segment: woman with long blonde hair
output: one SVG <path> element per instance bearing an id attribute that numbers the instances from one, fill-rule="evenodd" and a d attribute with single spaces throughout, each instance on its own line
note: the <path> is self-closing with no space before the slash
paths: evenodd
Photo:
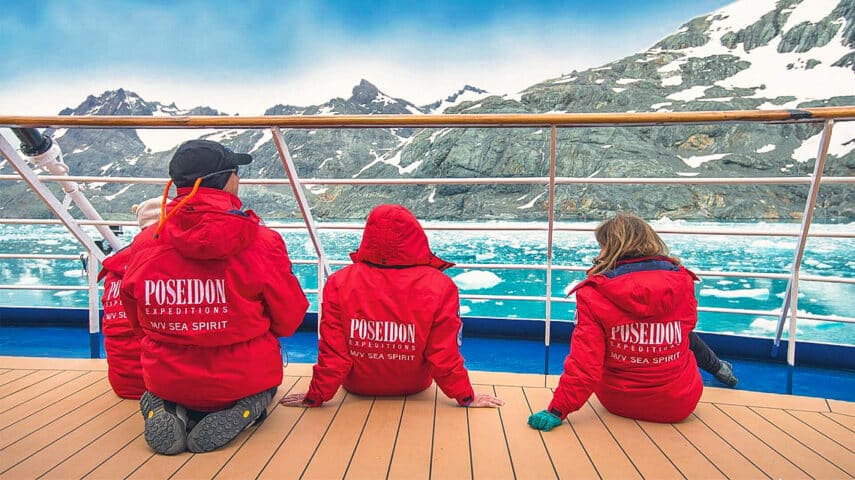
<path id="1" fill-rule="evenodd" d="M 710 349 L 692 332 L 697 322 L 697 302 L 694 292 L 694 283 L 698 278 L 669 253 L 666 245 L 647 222 L 633 214 L 619 213 L 599 226 L 594 233 L 601 249 L 586 279 L 569 292 L 576 293 L 576 324 L 571 341 L 571 352 L 566 358 L 559 384 L 547 409 L 530 416 L 528 423 L 534 428 L 546 431 L 561 424 L 568 414 L 580 408 L 594 392 L 604 407 L 614 414 L 641 420 L 669 423 L 682 421 L 691 414 L 700 398 L 703 386 L 698 370 L 698 363 L 730 386 L 737 384 L 730 365 L 717 359 Z"/>

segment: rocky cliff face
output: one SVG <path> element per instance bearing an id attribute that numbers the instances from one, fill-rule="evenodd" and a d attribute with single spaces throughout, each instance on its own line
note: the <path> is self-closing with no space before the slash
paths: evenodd
<path id="1" fill-rule="evenodd" d="M 646 51 L 595 68 L 548 79 L 515 95 L 495 95 L 470 86 L 425 107 L 387 95 L 364 79 L 348 99 L 336 98 L 317 106 L 275 105 L 266 115 L 542 113 L 546 112 L 614 112 L 785 109 L 855 104 L 855 1 L 845 0 L 830 8 L 814 0 L 747 0 L 690 21 Z M 559 129 L 557 175 L 569 177 L 789 177 L 811 174 L 821 127 L 807 124 L 723 124 L 692 126 Z M 498 177 L 541 176 L 548 175 L 549 130 L 543 129 L 293 129 L 284 133 L 301 178 Z M 801 215 L 807 190 L 805 185 L 716 186 L 574 185 L 557 187 L 556 212 L 559 219 L 598 219 L 616 210 L 633 210 L 646 217 L 722 219 L 796 219 Z M 313 187 L 307 191 L 315 215 L 331 218 L 362 218 L 379 202 L 403 203 L 424 218 L 459 219 L 544 219 L 547 207 L 545 185 Z M 173 137 L 150 130 L 67 130 L 54 133 L 74 174 L 164 176 L 173 148 L 182 140 L 196 135 L 221 141 L 238 151 L 251 152 L 257 159 L 241 173 L 246 178 L 284 177 L 284 171 L 268 131 L 182 131 Z M 183 111 L 175 106 L 146 101 L 121 89 L 86 99 L 79 107 L 61 112 L 70 115 L 219 115 L 217 111 L 206 106 Z M 125 213 L 131 204 L 160 192 L 157 186 L 90 185 L 87 194 L 105 215 Z M 825 176 L 855 176 L 855 122 L 836 124 Z M 298 215 L 289 187 L 246 187 L 244 195 L 249 206 L 268 216 Z M 855 192 L 849 185 L 823 186 L 817 212 L 820 220 L 855 220 Z M 48 214 L 20 185 L 0 184 L 9 202 L 1 206 L 4 217 Z"/>

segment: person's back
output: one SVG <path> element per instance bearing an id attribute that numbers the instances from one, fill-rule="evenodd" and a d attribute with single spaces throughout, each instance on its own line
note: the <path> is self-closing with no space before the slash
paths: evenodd
<path id="1" fill-rule="evenodd" d="M 340 306 L 352 367 L 342 383 L 348 391 L 366 395 L 392 395 L 416 393 L 430 386 L 432 379 L 432 363 L 437 365 L 436 372 L 444 378 L 437 381 L 451 398 L 461 399 L 469 398 L 472 394 L 462 357 L 446 353 L 427 343 L 431 333 L 442 342 L 453 342 L 449 351 L 456 350 L 457 333 L 461 325 L 457 317 L 457 289 L 451 280 L 437 269 L 427 266 L 415 266 L 408 268 L 390 268 L 361 263 L 357 263 L 334 274 L 330 279 L 329 292 Z"/>
<path id="2" fill-rule="evenodd" d="M 294 274 L 281 236 L 264 226 L 252 211 L 243 211 L 238 196 L 238 166 L 248 164 L 253 158 L 247 154 L 237 154 L 217 142 L 193 139 L 179 146 L 169 163 L 170 179 L 177 186 L 178 196 L 160 211 L 160 220 L 152 236 L 152 246 L 129 263 L 120 292 L 131 325 L 143 334 L 141 360 L 146 389 L 139 402 L 145 422 L 145 440 L 157 453 L 176 454 L 188 449 L 197 453 L 217 449 L 231 441 L 248 425 L 266 416 L 266 408 L 283 379 L 282 358 L 277 337 L 292 335 L 301 323 L 309 304 Z"/>
<path id="3" fill-rule="evenodd" d="M 502 405 L 501 401 L 489 395 L 474 395 L 459 347 L 462 324 L 458 314 L 459 302 L 457 286 L 441 271 L 453 265 L 432 255 L 423 229 L 410 211 L 399 205 L 379 205 L 369 215 L 359 249 L 350 256 L 355 263 L 331 275 L 324 287 L 318 358 L 308 392 L 288 395 L 280 402 L 290 406 L 318 406 L 332 398 L 340 386 L 353 393 L 365 395 L 405 395 L 419 392 L 429 387 L 433 379 L 446 395 L 465 406 L 488 407 Z"/>
<path id="4" fill-rule="evenodd" d="M 547 410 L 530 415 L 528 424 L 534 428 L 547 431 L 559 425 L 567 415 L 582 407 L 593 391 L 610 413 L 640 420 L 669 423 L 682 421 L 692 413 L 704 389 L 695 358 L 690 349 L 690 335 L 697 322 L 697 301 L 694 294 L 695 275 L 681 266 L 679 260 L 668 256 L 667 246 L 648 224 L 633 214 L 619 214 L 597 227 L 595 235 L 601 249 L 586 279 L 572 289 L 568 294 L 576 293 L 576 324 L 571 339 L 570 354 L 565 358 L 564 370 Z"/>
<path id="5" fill-rule="evenodd" d="M 661 422 L 676 422 L 684 419 L 693 411 L 703 389 L 695 358 L 689 351 L 689 335 L 697 322 L 697 302 L 694 295 L 694 274 L 681 267 L 676 267 L 666 259 L 652 257 L 618 264 L 617 268 L 600 275 L 594 275 L 575 287 L 577 310 L 586 312 L 605 333 L 605 351 L 601 379 L 593 388 L 602 403 L 612 413 L 636 419 Z M 588 348 L 579 348 L 572 352 L 580 364 L 594 360 L 585 357 Z M 573 334 L 574 345 L 586 341 L 584 329 Z M 579 385 L 571 385 L 570 389 L 577 389 Z"/>
<path id="6" fill-rule="evenodd" d="M 196 410 L 213 411 L 225 408 L 238 399 L 280 384 L 282 379 L 281 356 L 277 336 L 291 336 L 301 322 L 308 304 L 292 274 L 284 243 L 277 233 L 261 225 L 255 213 L 241 211 L 238 198 L 222 190 L 202 188 L 166 224 L 156 244 L 129 265 L 123 285 L 135 308 L 144 333 L 142 362 L 148 390 L 161 397 Z M 179 196 L 172 204 L 181 201 L 189 192 L 179 188 Z"/>

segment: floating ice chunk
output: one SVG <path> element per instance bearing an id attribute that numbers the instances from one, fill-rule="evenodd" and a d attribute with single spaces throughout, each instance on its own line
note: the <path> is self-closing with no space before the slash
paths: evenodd
<path id="1" fill-rule="evenodd" d="M 722 290 L 710 288 L 705 288 L 699 291 L 700 296 L 708 296 L 720 298 L 750 298 L 762 300 L 768 299 L 770 294 L 769 289 L 765 288 L 742 289 L 738 290 Z"/>
<path id="2" fill-rule="evenodd" d="M 471 308 L 468 306 L 464 305 L 460 307 L 460 315 L 465 315 L 471 312 Z"/>
<path id="3" fill-rule="evenodd" d="M 502 282 L 501 278 L 491 272 L 474 270 L 459 274 L 452 278 L 459 288 L 463 290 L 474 290 L 491 288 Z"/>

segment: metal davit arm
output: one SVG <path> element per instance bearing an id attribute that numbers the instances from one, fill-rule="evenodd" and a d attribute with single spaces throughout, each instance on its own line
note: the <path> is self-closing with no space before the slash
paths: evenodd
<path id="1" fill-rule="evenodd" d="M 773 358 L 777 356 L 784 325 L 789 309 L 791 313 L 788 341 L 787 362 L 791 368 L 795 365 L 796 323 L 798 311 L 798 286 L 799 274 L 808 235 L 811 224 L 820 185 L 826 161 L 834 123 L 833 119 L 824 121 L 824 128 L 806 202 L 790 278 L 789 278 L 781 313 L 778 323 L 771 353 Z"/>

